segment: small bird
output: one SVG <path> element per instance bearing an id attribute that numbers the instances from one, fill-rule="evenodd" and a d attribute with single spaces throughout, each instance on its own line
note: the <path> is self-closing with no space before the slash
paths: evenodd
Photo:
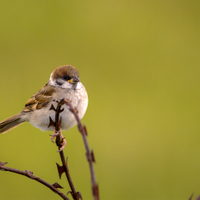
<path id="1" fill-rule="evenodd" d="M 49 116 L 55 122 L 55 111 L 50 109 L 53 103 L 54 108 L 57 106 L 57 102 L 63 99 L 67 99 L 70 100 L 72 105 L 77 109 L 80 120 L 84 115 L 88 105 L 88 96 L 85 88 L 79 79 L 79 74 L 78 70 L 74 67 L 70 65 L 63 66 L 59 66 L 51 73 L 50 78 L 48 83 L 46 84 L 26 102 L 24 109 L 20 113 L 10 117 L 0 122 L 0 133 L 5 133 L 16 127 L 21 124 L 27 121 L 37 128 L 41 129 L 43 131 L 54 131 L 54 127 L 49 125 Z M 60 113 L 60 117 L 62 117 L 62 121 L 60 126 L 63 131 L 65 131 L 77 124 L 76 120 L 73 114 L 69 110 L 66 104 L 63 104 L 64 111 Z"/>

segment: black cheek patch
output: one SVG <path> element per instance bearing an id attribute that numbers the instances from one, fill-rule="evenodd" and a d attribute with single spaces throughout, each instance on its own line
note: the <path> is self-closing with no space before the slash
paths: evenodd
<path id="1" fill-rule="evenodd" d="M 61 86 L 63 84 L 62 81 L 58 80 L 56 80 L 56 84 Z"/>

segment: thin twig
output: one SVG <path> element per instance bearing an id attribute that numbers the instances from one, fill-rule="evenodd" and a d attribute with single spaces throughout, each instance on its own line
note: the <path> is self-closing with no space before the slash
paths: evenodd
<path id="1" fill-rule="evenodd" d="M 0 170 L 5 171 L 7 171 L 22 175 L 32 179 L 33 180 L 34 180 L 44 185 L 49 188 L 60 196 L 65 200 L 69 200 L 70 199 L 56 188 L 60 187 L 59 184 L 56 183 L 52 185 L 51 184 L 36 176 L 30 171 L 29 170 L 23 171 L 16 169 L 8 167 L 7 167 L 4 165 L 8 163 L 6 163 L 0 162 Z"/>
<path id="2" fill-rule="evenodd" d="M 68 193 L 71 193 L 73 199 L 76 200 L 82 199 L 80 192 L 77 192 L 73 183 L 70 175 L 68 166 L 67 161 L 66 159 L 65 161 L 65 156 L 63 150 L 61 150 L 62 148 L 64 138 L 61 138 L 61 129 L 60 130 L 61 120 L 60 114 L 64 109 L 65 108 L 61 109 L 61 107 L 64 103 L 64 99 L 63 99 L 59 102 L 57 102 L 58 104 L 56 108 L 52 105 L 50 109 L 55 111 L 55 121 L 54 123 L 50 117 L 50 122 L 49 126 L 53 125 L 55 128 L 55 133 L 60 133 L 56 135 L 56 144 L 57 144 L 62 164 L 62 166 L 58 166 L 60 165 L 56 163 L 57 165 L 59 176 L 61 178 L 62 173 L 65 172 L 66 177 L 68 181 L 69 185 L 71 189 L 72 190 Z"/>
<path id="3" fill-rule="evenodd" d="M 69 107 L 69 109 L 74 115 L 78 124 L 78 129 L 81 134 L 83 138 L 84 143 L 86 150 L 86 156 L 89 163 L 90 170 L 91 176 L 92 193 L 93 193 L 94 200 L 99 200 L 99 191 L 98 186 L 96 182 L 94 170 L 93 166 L 93 162 L 95 162 L 94 155 L 93 151 L 90 151 L 89 145 L 86 136 L 87 136 L 87 132 L 86 127 L 82 125 L 80 118 L 79 118 L 77 109 L 73 107 L 70 101 L 69 100 L 65 100 L 65 102 Z"/>

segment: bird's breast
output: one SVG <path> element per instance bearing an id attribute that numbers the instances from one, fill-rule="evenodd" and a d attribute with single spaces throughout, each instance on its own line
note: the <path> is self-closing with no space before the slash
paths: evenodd
<path id="1" fill-rule="evenodd" d="M 52 103 L 55 108 L 56 108 L 58 103 L 56 102 L 62 99 L 67 99 L 71 101 L 72 105 L 76 108 L 77 108 L 80 119 L 83 117 L 86 111 L 88 104 L 88 96 L 84 86 L 79 89 L 75 89 L 77 90 L 58 88 L 52 95 L 52 99 L 45 108 L 43 108 L 36 110 L 27 113 L 28 117 L 27 118 L 30 123 L 37 128 L 38 128 L 44 131 L 53 131 L 55 127 L 51 126 L 49 128 L 49 122 L 50 122 L 49 118 L 50 116 L 53 121 L 55 121 L 55 112 L 54 110 L 50 110 Z M 61 107 L 65 109 L 60 114 L 61 119 L 62 117 L 61 129 L 65 131 L 76 125 L 76 121 L 74 116 L 71 112 L 66 104 L 65 104 Z"/>

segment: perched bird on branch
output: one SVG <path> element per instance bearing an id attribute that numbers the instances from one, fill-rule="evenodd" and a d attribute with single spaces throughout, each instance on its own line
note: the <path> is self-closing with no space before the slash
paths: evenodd
<path id="1" fill-rule="evenodd" d="M 58 67 L 51 73 L 50 78 L 48 83 L 44 85 L 41 89 L 28 100 L 24 108 L 20 113 L 10 117 L 0 122 L 0 133 L 5 133 L 9 131 L 19 125 L 27 121 L 37 128 L 38 128 L 44 131 L 53 131 L 54 127 L 49 125 L 49 120 L 50 118 L 55 121 L 55 112 L 51 109 L 52 103 L 55 108 L 58 101 L 63 100 L 61 99 L 66 99 L 70 100 L 72 105 L 77 109 L 80 120 L 84 115 L 88 105 L 88 96 L 85 88 L 79 79 L 79 74 L 78 70 L 74 67 L 70 65 L 67 65 Z M 62 108 L 64 108 L 63 112 L 60 113 L 60 116 L 62 119 L 60 127 L 63 131 L 67 130 L 74 126 L 77 123 L 73 113 L 70 112 L 65 103 Z"/>

